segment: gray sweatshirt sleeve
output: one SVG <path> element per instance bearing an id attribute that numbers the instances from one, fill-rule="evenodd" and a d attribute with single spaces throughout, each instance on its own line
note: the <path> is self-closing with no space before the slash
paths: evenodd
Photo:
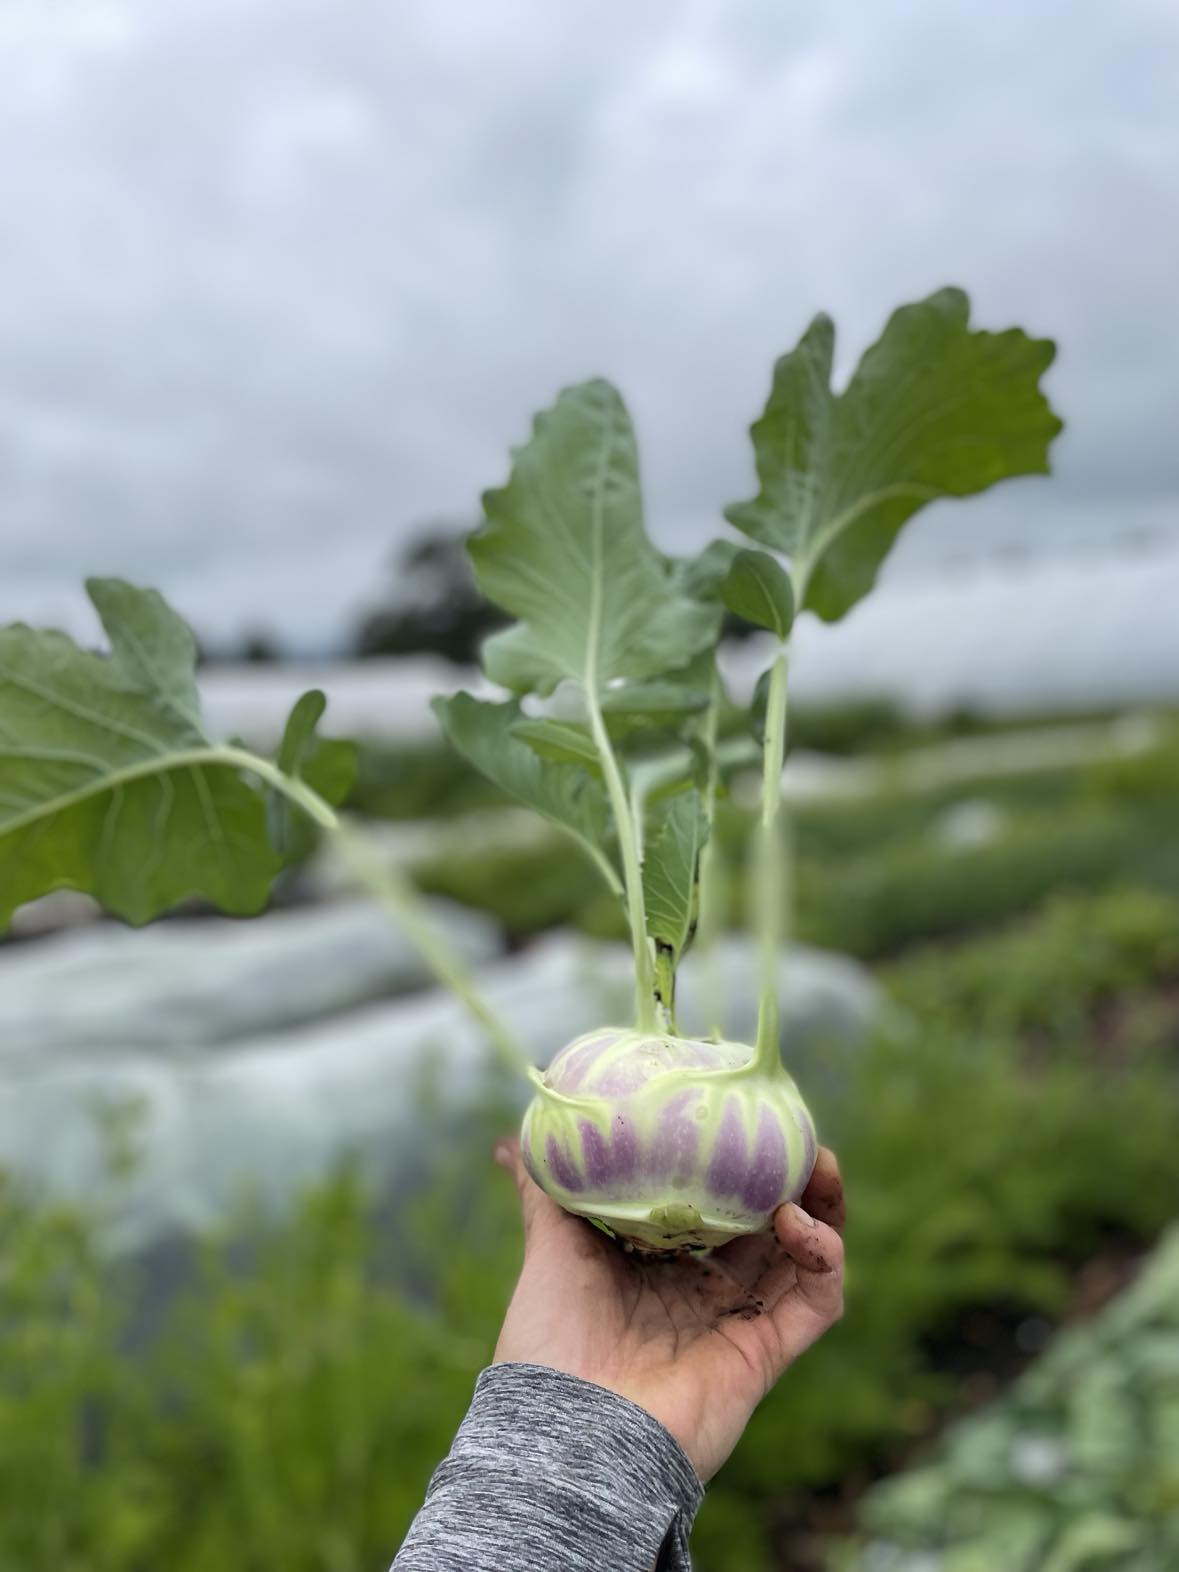
<path id="1" fill-rule="evenodd" d="M 605 1572 L 690 1572 L 687 1537 L 704 1491 L 684 1451 L 662 1425 L 642 1408 L 601 1387 L 539 1365 L 502 1364 L 490 1367 L 479 1376 L 473 1401 L 449 1454 L 434 1474 L 424 1503 L 393 1564 L 393 1572 Z"/>

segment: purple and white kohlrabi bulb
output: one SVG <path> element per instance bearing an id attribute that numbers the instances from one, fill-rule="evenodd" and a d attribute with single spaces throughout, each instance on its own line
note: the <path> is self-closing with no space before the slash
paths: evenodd
<path id="1" fill-rule="evenodd" d="M 541 1079 L 524 1119 L 521 1138 L 523 1161 L 534 1180 L 565 1209 L 586 1217 L 639 1250 L 670 1251 L 718 1246 L 740 1235 L 768 1231 L 775 1208 L 800 1196 L 813 1170 L 817 1149 L 814 1123 L 792 1079 L 779 1064 L 768 1074 L 757 1068 L 752 1048 L 745 1046 L 603 1027 L 580 1037 L 559 1052 Z"/>

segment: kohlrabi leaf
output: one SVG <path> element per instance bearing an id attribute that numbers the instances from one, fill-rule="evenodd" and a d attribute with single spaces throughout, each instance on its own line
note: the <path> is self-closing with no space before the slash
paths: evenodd
<path id="1" fill-rule="evenodd" d="M 265 799 L 232 762 L 224 761 L 203 730 L 195 678 L 195 646 L 190 630 L 157 594 L 114 579 L 96 579 L 86 585 L 111 645 L 109 655 L 83 650 L 61 633 L 14 625 L 0 631 L 0 927 L 18 906 L 55 888 L 70 887 L 92 894 L 108 911 L 140 924 L 189 896 L 200 896 L 237 915 L 261 909 L 281 864 L 267 836 Z"/>
<path id="2" fill-rule="evenodd" d="M 707 692 L 685 684 L 651 682 L 608 689 L 602 697 L 602 710 L 607 732 L 613 741 L 639 747 L 657 745 L 669 748 L 677 742 L 677 729 L 686 719 L 699 714 L 709 703 Z M 580 764 L 600 780 L 603 766 L 586 717 L 545 716 L 518 720 L 511 735 L 526 742 L 539 757 L 557 763 Z"/>
<path id="3" fill-rule="evenodd" d="M 715 641 L 720 612 L 697 602 L 676 586 L 666 560 L 652 545 L 644 532 L 636 446 L 628 412 L 614 387 L 596 379 L 561 392 L 554 406 L 537 417 L 530 441 L 515 452 L 507 486 L 484 495 L 486 523 L 468 544 L 476 578 L 484 595 L 519 621 L 484 645 L 484 667 L 491 679 L 518 691 L 550 692 L 563 679 L 574 679 L 594 695 L 601 695 L 612 680 L 662 679 Z"/>
<path id="4" fill-rule="evenodd" d="M 525 742 L 539 758 L 553 762 L 580 765 L 596 777 L 601 777 L 601 760 L 589 731 L 584 727 L 571 722 L 540 718 L 520 720 L 512 728 L 512 736 Z"/>
<path id="5" fill-rule="evenodd" d="M 648 934 L 654 943 L 656 960 L 656 985 L 662 1004 L 670 1011 L 674 1006 L 673 992 L 675 968 L 694 935 L 698 915 L 700 858 L 708 831 L 708 816 L 700 792 L 695 790 L 672 798 L 657 829 L 645 849 L 643 864 L 643 890 Z"/>
<path id="6" fill-rule="evenodd" d="M 358 761 L 358 748 L 352 740 L 322 737 L 317 734 L 303 759 L 299 773 L 302 779 L 321 797 L 335 807 L 346 801 L 355 783 Z"/>
<path id="7" fill-rule="evenodd" d="M 607 689 L 601 696 L 601 707 L 606 716 L 629 716 L 657 721 L 669 720 L 699 712 L 708 707 L 709 693 L 703 688 L 667 681 L 663 682 L 635 683 Z"/>
<path id="8" fill-rule="evenodd" d="M 827 620 L 837 620 L 872 587 L 879 567 L 906 519 L 931 500 L 974 494 L 1005 478 L 1048 471 L 1048 446 L 1062 426 L 1037 384 L 1055 354 L 1053 344 L 1012 329 L 997 334 L 969 329 L 967 296 L 958 289 L 946 289 L 892 314 L 879 341 L 866 351 L 845 391 L 837 395 L 830 389 L 835 327 L 826 315 L 815 318 L 795 350 L 777 361 L 767 408 L 752 429 L 760 491 L 755 499 L 726 509 L 727 519 L 750 537 L 790 558 L 797 600 Z"/>
<path id="9" fill-rule="evenodd" d="M 578 765 L 542 759 L 528 742 L 514 733 L 523 720 L 518 702 L 490 703 L 460 692 L 449 698 L 435 698 L 432 707 L 452 745 L 476 768 L 501 789 L 575 837 L 586 848 L 616 891 L 620 882 L 607 854 L 608 818 L 605 794 L 597 781 Z"/>
<path id="10" fill-rule="evenodd" d="M 775 558 L 764 552 L 753 550 L 742 550 L 735 555 L 720 591 L 726 608 L 746 621 L 776 634 L 779 639 L 785 639 L 790 634 L 794 613 L 794 598 L 790 577 Z"/>
<path id="11" fill-rule="evenodd" d="M 287 720 L 276 761 L 278 767 L 284 774 L 304 781 L 330 804 L 337 805 L 345 799 L 354 784 L 357 759 L 356 745 L 350 741 L 324 738 L 318 735 L 316 728 L 326 709 L 327 700 L 321 690 L 309 690 L 297 700 Z M 267 819 L 270 836 L 275 848 L 288 861 L 297 860 L 313 848 L 316 833 L 309 820 L 278 791 L 271 790 L 267 805 Z"/>
<path id="12" fill-rule="evenodd" d="M 685 593 L 698 600 L 717 600 L 734 558 L 742 548 L 737 543 L 723 539 L 713 541 L 694 557 L 668 559 L 669 569 L 674 583 Z"/>
<path id="13" fill-rule="evenodd" d="M 313 689 L 302 694 L 293 707 L 287 720 L 276 759 L 277 766 L 286 774 L 298 777 L 312 749 L 316 728 L 326 709 L 326 698 L 321 690 Z"/>

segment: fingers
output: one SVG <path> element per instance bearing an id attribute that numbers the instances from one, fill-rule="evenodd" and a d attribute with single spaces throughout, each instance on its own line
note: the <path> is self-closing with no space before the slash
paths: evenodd
<path id="1" fill-rule="evenodd" d="M 838 1163 L 832 1151 L 822 1147 L 800 1205 L 786 1204 L 777 1209 L 773 1221 L 775 1237 L 796 1271 L 795 1291 L 781 1303 L 774 1317 L 786 1360 L 796 1357 L 843 1314 L 843 1278 L 844 1250 L 841 1232 L 847 1215 Z"/>
<path id="2" fill-rule="evenodd" d="M 819 1152 L 810 1180 L 800 1199 L 800 1206 L 814 1218 L 839 1232 L 843 1230 L 846 1218 L 846 1207 L 842 1181 L 837 1159 L 830 1149 L 823 1147 Z"/>
<path id="3" fill-rule="evenodd" d="M 838 1161 L 830 1149 L 823 1147 L 819 1151 L 811 1177 L 798 1205 L 788 1203 L 777 1210 L 774 1217 L 774 1231 L 782 1248 L 800 1270 L 800 1283 L 806 1287 L 810 1296 L 825 1305 L 838 1298 L 841 1305 L 843 1254 L 842 1231 L 846 1218 L 846 1206 Z"/>
<path id="4" fill-rule="evenodd" d="M 798 1270 L 800 1291 L 809 1303 L 823 1314 L 837 1318 L 842 1311 L 842 1281 L 844 1253 L 841 1231 L 846 1221 L 846 1206 L 838 1162 L 833 1152 L 825 1147 L 820 1149 L 813 1172 L 799 1204 L 788 1203 L 778 1208 L 773 1218 L 774 1233 L 783 1250 Z"/>
<path id="5" fill-rule="evenodd" d="M 812 1218 L 796 1206 L 788 1204 L 778 1209 L 774 1219 L 774 1232 L 795 1273 L 794 1289 L 781 1299 L 770 1314 L 777 1337 L 778 1375 L 837 1322 L 843 1314 L 843 1245 L 839 1234 L 829 1225 Z"/>
<path id="6" fill-rule="evenodd" d="M 774 1232 L 783 1250 L 800 1269 L 815 1276 L 839 1276 L 843 1265 L 843 1241 L 834 1228 L 812 1216 L 797 1204 L 785 1203 L 774 1215 Z"/>

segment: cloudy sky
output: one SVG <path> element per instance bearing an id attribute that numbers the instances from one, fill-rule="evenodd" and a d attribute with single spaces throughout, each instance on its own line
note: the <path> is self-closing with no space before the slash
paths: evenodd
<path id="1" fill-rule="evenodd" d="M 970 507 L 932 509 L 915 545 L 962 549 L 981 531 L 1040 547 L 1179 528 L 1179 12 L 1171 0 L 923 0 L 400 0 L 0 0 L 0 615 L 86 627 L 77 583 L 86 572 L 117 572 L 161 586 L 214 641 L 265 625 L 293 644 L 323 646 L 379 587 L 396 542 L 425 520 L 470 518 L 480 489 L 502 478 L 508 447 L 561 383 L 603 373 L 621 385 L 639 423 L 652 524 L 663 541 L 706 539 L 721 506 L 751 487 L 744 427 L 764 396 L 770 363 L 820 307 L 836 316 L 845 371 L 893 305 L 951 281 L 969 288 L 982 326 L 1021 324 L 1061 342 L 1049 389 L 1068 423 L 1053 482 L 1019 482 Z"/>

